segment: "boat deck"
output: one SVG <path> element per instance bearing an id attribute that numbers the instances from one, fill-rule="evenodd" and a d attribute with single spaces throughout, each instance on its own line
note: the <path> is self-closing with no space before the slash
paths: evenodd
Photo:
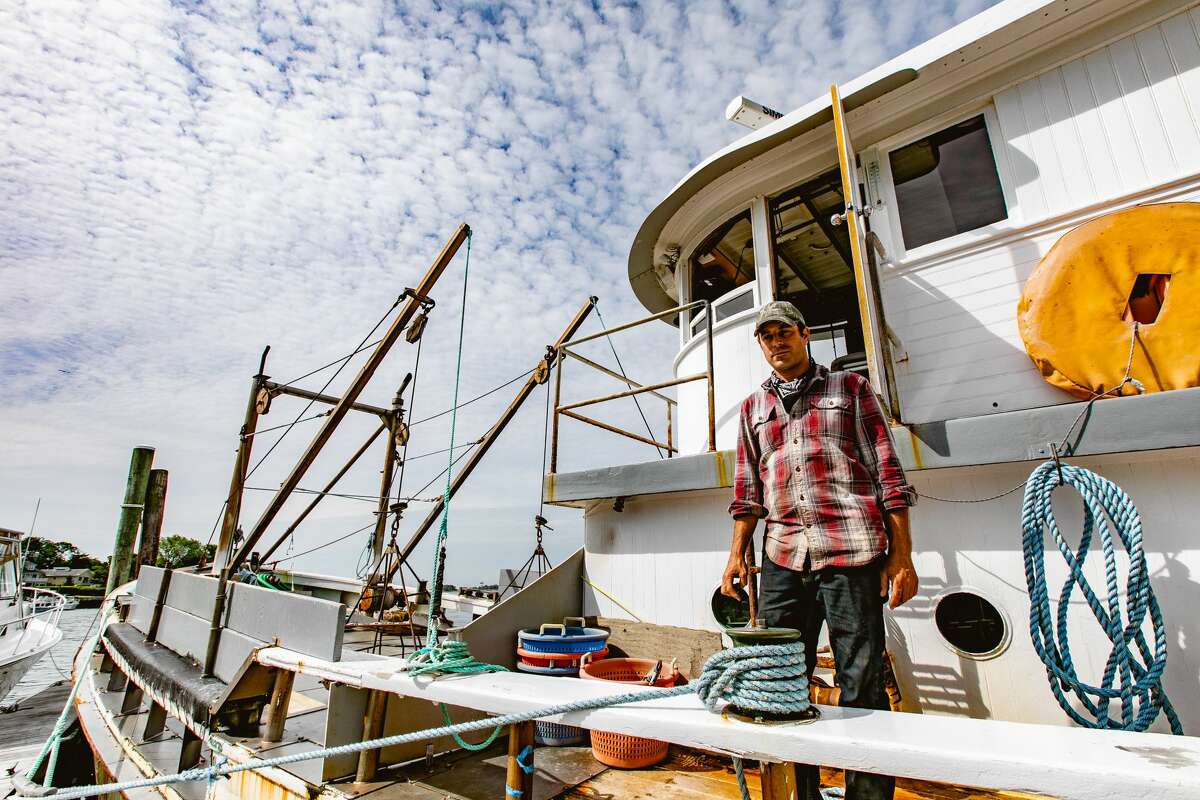
<path id="1" fill-rule="evenodd" d="M 739 800 L 740 796 L 730 759 L 673 746 L 669 760 L 647 769 L 625 770 L 607 768 L 594 760 L 588 747 L 540 747 L 536 752 L 533 800 L 612 800 Z M 382 771 L 379 780 L 365 784 L 335 783 L 336 789 L 352 797 L 373 800 L 494 800 L 505 777 L 506 748 L 501 742 L 479 753 L 459 752 L 425 763 Z M 900 780 L 896 794 L 897 800 L 1024 800 L 1028 795 Z M 822 770 L 822 786 L 841 787 L 845 784 L 841 770 Z M 757 767 L 746 767 L 751 798 L 762 798 Z"/>

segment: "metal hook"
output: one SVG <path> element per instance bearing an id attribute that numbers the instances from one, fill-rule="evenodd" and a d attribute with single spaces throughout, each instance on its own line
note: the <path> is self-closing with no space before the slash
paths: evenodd
<path id="1" fill-rule="evenodd" d="M 1065 483 L 1062 471 L 1062 465 L 1057 443 L 1052 442 L 1048 444 L 1057 469 L 1059 482 L 1059 487 Z"/>

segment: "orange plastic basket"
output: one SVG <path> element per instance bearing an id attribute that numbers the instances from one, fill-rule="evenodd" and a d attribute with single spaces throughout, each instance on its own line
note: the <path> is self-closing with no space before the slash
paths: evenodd
<path id="1" fill-rule="evenodd" d="M 611 732 L 592 730 L 591 743 L 594 757 L 603 764 L 616 768 L 633 769 L 648 767 L 666 760 L 669 750 L 669 743 L 657 740 Z M 645 678 L 658 662 L 652 659 L 617 658 L 594 661 L 585 656 L 581 663 L 580 677 L 584 679 L 645 685 Z M 687 682 L 677 670 L 664 664 L 659 676 L 653 685 L 657 687 L 670 687 Z"/>

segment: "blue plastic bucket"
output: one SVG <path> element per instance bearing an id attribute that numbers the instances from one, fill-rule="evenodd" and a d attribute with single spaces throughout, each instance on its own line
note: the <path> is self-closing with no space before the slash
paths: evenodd
<path id="1" fill-rule="evenodd" d="M 595 652 L 605 648 L 609 633 L 603 629 L 584 627 L 582 618 L 565 618 L 562 624 L 546 623 L 537 628 L 528 628 L 520 631 L 518 637 L 520 646 L 529 652 L 552 653 L 580 653 Z M 569 625 L 568 623 L 576 620 L 580 625 Z"/>

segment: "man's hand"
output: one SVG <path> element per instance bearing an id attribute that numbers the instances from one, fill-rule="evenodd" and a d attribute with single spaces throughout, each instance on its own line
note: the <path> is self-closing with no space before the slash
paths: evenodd
<path id="1" fill-rule="evenodd" d="M 722 594 L 734 599 L 740 599 L 742 590 L 748 585 L 749 572 L 744 552 L 731 552 L 722 577 L 721 590 Z M 734 579 L 737 579 L 739 585 L 735 586 Z"/>
<path id="2" fill-rule="evenodd" d="M 881 570 L 880 577 L 880 596 L 888 598 L 888 607 L 894 609 L 902 605 L 915 595 L 918 587 L 918 579 L 910 554 L 892 551 L 887 557 Z"/>

